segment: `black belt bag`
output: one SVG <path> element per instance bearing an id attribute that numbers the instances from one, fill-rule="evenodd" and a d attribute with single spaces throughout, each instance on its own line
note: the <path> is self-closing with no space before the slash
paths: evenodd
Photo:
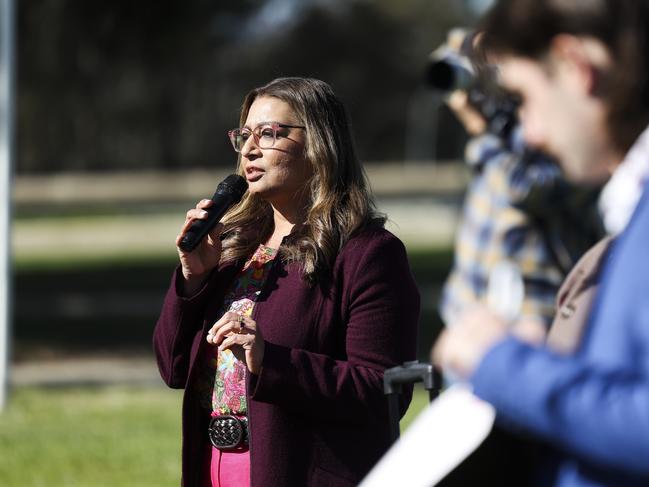
<path id="1" fill-rule="evenodd" d="M 240 446 L 247 446 L 249 442 L 248 427 L 248 422 L 247 417 L 240 418 L 230 415 L 217 416 L 212 417 L 208 428 L 208 433 L 211 444 L 216 448 L 222 450 L 229 450 L 234 449 Z"/>

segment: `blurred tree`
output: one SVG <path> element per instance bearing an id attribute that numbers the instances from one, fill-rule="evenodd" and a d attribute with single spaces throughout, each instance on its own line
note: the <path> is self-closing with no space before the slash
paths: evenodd
<path id="1" fill-rule="evenodd" d="M 418 86 L 427 54 L 442 41 L 448 28 L 471 19 L 453 0 L 348 1 L 318 0 L 298 2 L 290 0 L 246 1 L 224 3 L 207 0 L 137 0 L 21 0 L 19 8 L 18 41 L 18 173 L 37 173 L 66 170 L 90 170 L 204 167 L 233 164 L 234 158 L 224 132 L 237 124 L 238 109 L 244 92 L 277 76 L 315 76 L 331 83 L 350 109 L 361 154 L 366 161 L 402 159 L 408 102 Z"/>

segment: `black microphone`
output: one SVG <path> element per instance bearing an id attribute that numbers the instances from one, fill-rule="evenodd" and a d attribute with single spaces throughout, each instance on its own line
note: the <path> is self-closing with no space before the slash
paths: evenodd
<path id="1" fill-rule="evenodd" d="M 183 236 L 179 245 L 180 249 L 186 252 L 191 252 L 215 226 L 232 206 L 240 201 L 248 186 L 246 180 L 242 177 L 235 174 L 231 174 L 224 179 L 217 187 L 212 199 L 212 206 L 204 209 L 208 214 L 207 219 L 194 220 Z"/>

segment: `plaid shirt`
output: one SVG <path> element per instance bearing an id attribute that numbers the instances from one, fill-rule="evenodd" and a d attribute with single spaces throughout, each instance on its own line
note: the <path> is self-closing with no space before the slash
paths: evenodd
<path id="1" fill-rule="evenodd" d="M 467 147 L 467 162 L 475 171 L 475 176 L 469 186 L 464 204 L 462 221 L 456 238 L 454 264 L 442 293 L 440 312 L 445 322 L 450 325 L 459 312 L 476 303 L 485 304 L 490 271 L 502 261 L 509 261 L 517 266 L 523 278 L 524 294 L 520 315 L 524 317 L 541 319 L 549 326 L 555 311 L 555 295 L 563 279 L 581 255 L 604 235 L 596 208 L 597 191 L 578 190 L 565 182 L 557 165 L 545 156 L 524 149 L 517 131 L 508 148 L 503 147 L 501 140 L 489 134 L 473 139 Z"/>

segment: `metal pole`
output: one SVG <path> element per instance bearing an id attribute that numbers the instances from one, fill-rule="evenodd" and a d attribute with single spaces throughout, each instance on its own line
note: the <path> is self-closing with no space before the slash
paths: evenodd
<path id="1" fill-rule="evenodd" d="M 11 328 L 11 233 L 11 187 L 14 138 L 13 124 L 14 120 L 14 24 L 14 0 L 0 0 L 0 197 L 1 201 L 0 206 L 0 412 L 4 409 L 7 402 Z"/>

